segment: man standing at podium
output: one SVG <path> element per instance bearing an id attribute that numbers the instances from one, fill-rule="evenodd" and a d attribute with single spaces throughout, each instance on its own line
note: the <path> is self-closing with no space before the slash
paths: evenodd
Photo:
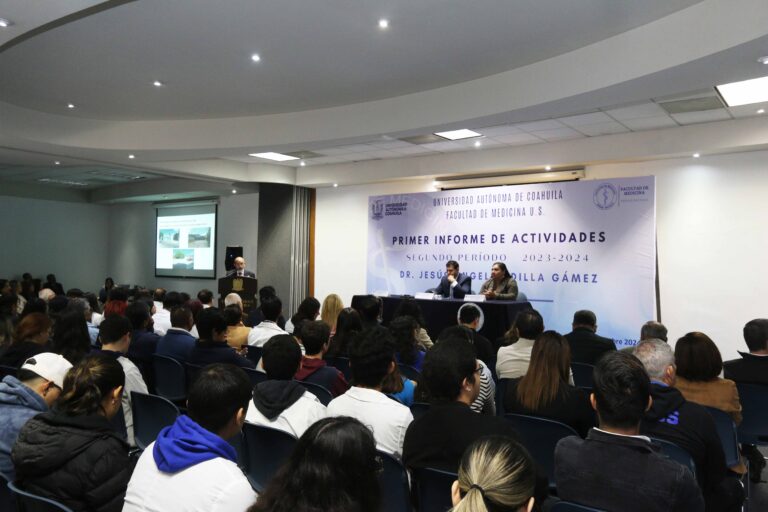
<path id="1" fill-rule="evenodd" d="M 442 278 L 439 286 L 435 288 L 434 293 L 439 294 L 444 297 L 451 298 L 462 299 L 467 294 L 471 294 L 471 277 L 466 274 L 459 272 L 459 262 L 450 259 L 446 264 L 446 274 Z"/>
<path id="2" fill-rule="evenodd" d="M 256 277 L 255 273 L 245 268 L 245 261 L 243 257 L 236 257 L 233 263 L 234 269 L 227 273 L 227 277 L 231 276 L 246 277 L 254 278 Z"/>

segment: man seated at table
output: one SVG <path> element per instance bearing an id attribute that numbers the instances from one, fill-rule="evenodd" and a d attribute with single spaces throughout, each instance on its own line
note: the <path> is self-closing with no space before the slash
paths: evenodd
<path id="1" fill-rule="evenodd" d="M 466 274 L 459 272 L 459 262 L 450 259 L 446 264 L 446 273 L 441 279 L 440 284 L 434 289 L 434 293 L 443 297 L 461 299 L 467 294 L 471 294 L 471 277 Z"/>

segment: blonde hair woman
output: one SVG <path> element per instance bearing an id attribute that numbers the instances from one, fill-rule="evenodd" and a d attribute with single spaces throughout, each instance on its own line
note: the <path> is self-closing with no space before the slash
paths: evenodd
<path id="1" fill-rule="evenodd" d="M 339 313 L 344 309 L 344 305 L 340 296 L 336 294 L 330 294 L 323 300 L 321 311 L 321 320 L 329 326 L 332 337 L 335 333 L 336 329 L 336 324 Z"/>
<path id="2" fill-rule="evenodd" d="M 490 436 L 479 439 L 469 446 L 463 455 L 458 472 L 458 480 L 453 483 L 452 492 L 453 512 L 488 512 L 498 510 L 528 512 L 532 510 L 534 503 L 533 497 L 536 478 L 533 462 L 525 449 L 511 438 L 499 436 Z"/>

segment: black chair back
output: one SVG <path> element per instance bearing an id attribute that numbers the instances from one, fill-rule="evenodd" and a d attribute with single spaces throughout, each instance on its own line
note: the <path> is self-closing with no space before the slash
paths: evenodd
<path id="1" fill-rule="evenodd" d="M 505 416 L 504 407 L 505 395 L 507 386 L 510 379 L 506 378 L 502 378 L 497 380 L 496 387 L 495 401 L 496 409 L 496 416 Z"/>
<path id="2" fill-rule="evenodd" d="M 571 369 L 573 374 L 574 384 L 577 387 L 587 389 L 593 389 L 593 378 L 594 366 L 585 363 L 571 362 Z"/>
<path id="3" fill-rule="evenodd" d="M 184 363 L 185 377 L 185 382 L 187 393 L 191 388 L 192 384 L 194 383 L 203 367 L 203 366 L 188 363 Z"/>
<path id="4" fill-rule="evenodd" d="M 740 442 L 745 444 L 762 445 L 768 444 L 768 405 L 768 386 L 764 385 L 737 383 L 738 392 L 742 408 L 742 421 L 738 428 L 738 438 Z"/>
<path id="5" fill-rule="evenodd" d="M 661 453 L 668 458 L 677 462 L 690 470 L 694 477 L 696 476 L 696 467 L 693 459 L 689 452 L 672 442 L 651 436 L 652 441 L 661 447 Z"/>
<path id="6" fill-rule="evenodd" d="M 451 487 L 454 481 L 458 479 L 458 474 L 431 468 L 421 468 L 413 471 L 413 480 L 416 487 L 416 492 L 419 512 L 446 512 L 452 508 L 451 495 Z"/>
<path id="7" fill-rule="evenodd" d="M 16 377 L 18 372 L 18 368 L 10 366 L 2 365 L 0 365 L 0 381 L 6 376 L 10 375 Z"/>
<path id="8" fill-rule="evenodd" d="M 324 387 L 317 384 L 312 383 L 303 381 L 297 381 L 308 391 L 315 395 L 318 399 L 323 405 L 327 406 L 333 398 L 332 394 L 329 390 Z"/>
<path id="9" fill-rule="evenodd" d="M 42 497 L 22 490 L 17 487 L 10 481 L 7 485 L 9 489 L 14 496 L 17 506 L 16 510 L 19 512 L 73 512 L 73 510 L 54 500 Z"/>
<path id="10" fill-rule="evenodd" d="M 8 486 L 10 479 L 4 474 L 0 472 L 0 511 L 6 511 L 10 512 L 16 510 L 16 506 L 14 497 L 11 492 Z"/>
<path id="11" fill-rule="evenodd" d="M 258 346 L 254 346 L 248 345 L 246 349 L 247 351 L 246 357 L 257 365 L 258 365 L 261 359 L 263 351 L 263 347 Z"/>
<path id="12" fill-rule="evenodd" d="M 602 510 L 570 502 L 562 501 L 558 501 L 552 505 L 549 509 L 552 512 L 603 512 Z"/>
<path id="13" fill-rule="evenodd" d="M 403 363 L 399 363 L 398 366 L 401 374 L 410 380 L 415 381 L 419 381 L 421 376 L 421 372 L 414 367 Z"/>
<path id="14" fill-rule="evenodd" d="M 350 359 L 347 357 L 335 356 L 330 357 L 325 357 L 324 359 L 328 365 L 334 367 L 340 371 L 341 371 L 347 381 L 351 381 L 351 376 Z"/>
<path id="15" fill-rule="evenodd" d="M 554 490 L 555 480 L 555 474 L 554 453 L 557 442 L 564 437 L 573 436 L 578 436 L 577 432 L 571 427 L 563 423 L 548 419 L 516 414 L 506 414 L 505 418 L 510 421 L 520 436 L 520 440 L 545 473 L 549 481 L 550 488 Z"/>
<path id="16" fill-rule="evenodd" d="M 251 485 L 260 494 L 280 467 L 288 458 L 292 452 L 297 442 L 296 438 L 287 432 L 269 427 L 249 423 L 245 423 L 243 429 L 245 445 L 245 461 L 246 475 Z"/>
<path id="17" fill-rule="evenodd" d="M 387 512 L 410 512 L 411 508 L 410 499 L 410 491 L 407 471 L 400 461 L 390 454 L 384 452 L 378 451 L 378 456 L 381 460 L 383 465 L 383 470 L 378 476 L 381 492 L 381 510 Z"/>
<path id="18" fill-rule="evenodd" d="M 266 373 L 254 369 L 248 368 L 243 368 L 250 380 L 252 385 L 254 387 L 258 384 L 267 380 L 268 380 Z"/>
<path id="19" fill-rule="evenodd" d="M 122 439 L 127 442 L 128 437 L 126 424 L 124 410 L 121 403 L 120 408 L 114 416 L 109 421 L 117 435 Z"/>
<path id="20" fill-rule="evenodd" d="M 736 426 L 731 416 L 722 410 L 711 407 L 705 407 L 713 418 L 719 436 L 722 444 L 727 466 L 733 467 L 739 464 L 741 460 Z"/>
<path id="21" fill-rule="evenodd" d="M 185 370 L 180 362 L 170 357 L 154 354 L 153 357 L 153 363 L 155 378 L 155 385 L 157 394 L 175 403 L 183 402 L 186 398 L 186 377 Z"/>
<path id="22" fill-rule="evenodd" d="M 414 402 L 410 407 L 411 412 L 414 420 L 426 413 L 430 408 L 430 404 L 426 402 Z"/>
<path id="23" fill-rule="evenodd" d="M 136 392 L 131 392 L 131 396 L 134 426 L 134 437 L 136 445 L 143 450 L 156 439 L 158 434 L 164 427 L 172 425 L 180 414 L 179 409 L 170 401 L 160 396 L 153 395 Z"/>

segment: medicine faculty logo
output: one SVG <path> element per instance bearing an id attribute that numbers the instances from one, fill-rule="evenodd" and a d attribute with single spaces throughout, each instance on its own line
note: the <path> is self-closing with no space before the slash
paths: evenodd
<path id="1" fill-rule="evenodd" d="M 371 206 L 371 220 L 380 220 L 383 218 L 384 208 L 383 200 L 376 200 Z"/>
<path id="2" fill-rule="evenodd" d="M 612 185 L 608 183 L 604 183 L 597 187 L 593 195 L 593 202 L 599 209 L 606 210 L 612 208 L 616 203 L 618 195 L 616 188 Z"/>

